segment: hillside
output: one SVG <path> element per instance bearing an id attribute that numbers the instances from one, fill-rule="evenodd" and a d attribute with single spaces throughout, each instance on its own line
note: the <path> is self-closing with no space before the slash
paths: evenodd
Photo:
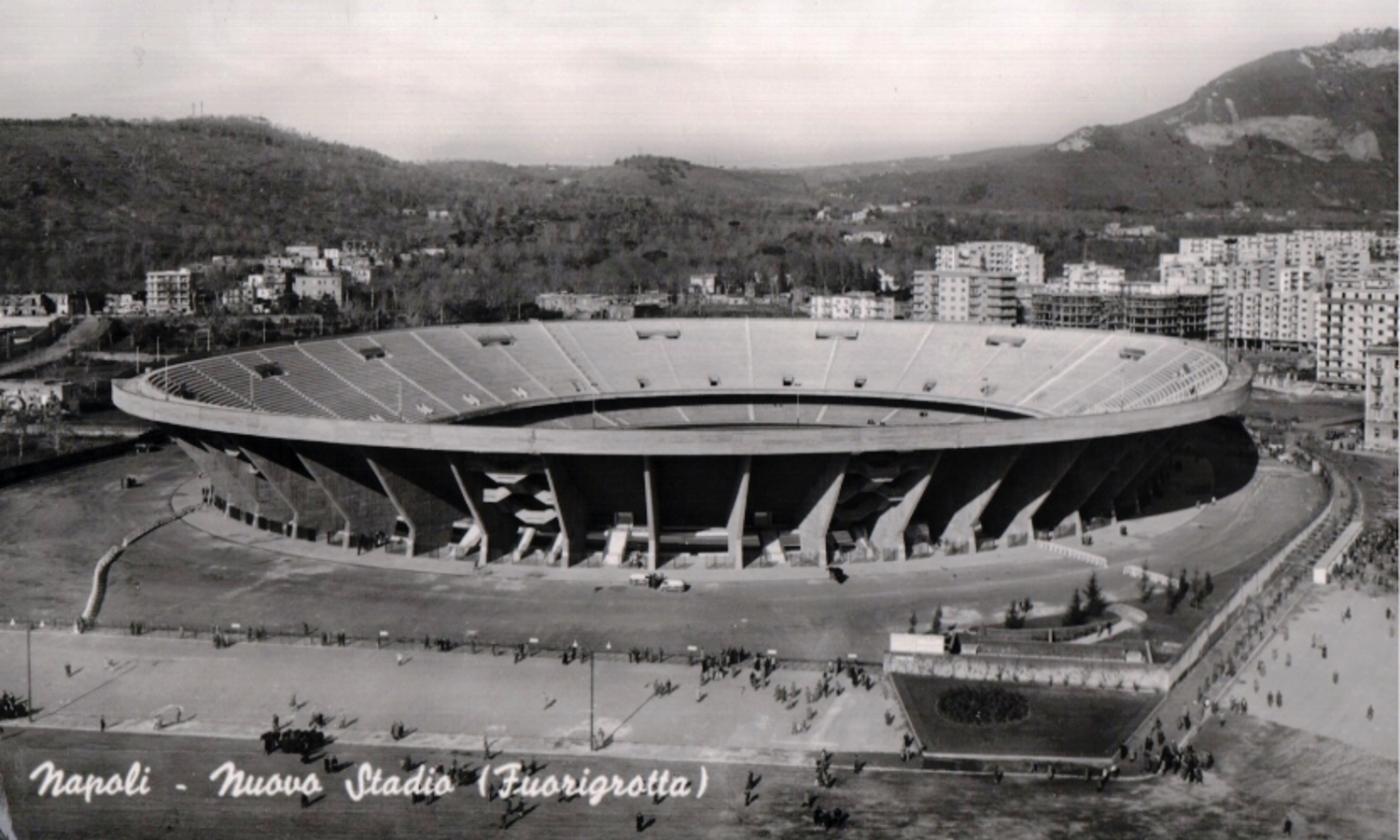
<path id="1" fill-rule="evenodd" d="M 1397 31 L 1390 30 L 1349 34 L 1326 46 L 1282 51 L 1234 69 L 1200 88 L 1185 103 L 1125 125 L 1084 127 L 1055 143 L 1009 150 L 991 160 L 972 155 L 902 162 L 886 172 L 869 171 L 843 181 L 823 178 L 825 186 L 873 199 L 922 198 L 936 204 L 1012 208 L 1130 209 L 1166 212 L 1228 206 L 1238 202 L 1258 207 L 1395 210 L 1397 119 Z"/>
<path id="2" fill-rule="evenodd" d="M 147 265 L 216 253 L 252 253 L 302 238 L 322 239 L 329 233 L 373 239 L 395 232 L 397 209 L 447 198 L 449 192 L 430 170 L 402 163 L 374 152 L 320 141 L 272 127 L 258 120 L 205 118 L 167 122 L 134 122 L 97 118 L 72 118 L 64 121 L 0 121 L 0 270 L 4 277 L 48 276 L 78 288 L 92 288 L 87 278 L 138 274 Z"/>
<path id="3" fill-rule="evenodd" d="M 132 287 L 145 270 L 225 254 L 255 256 L 297 241 L 335 242 L 347 238 L 377 241 L 391 254 L 423 244 L 455 245 L 453 271 L 486 286 L 525 270 L 550 288 L 583 282 L 643 283 L 732 260 L 773 259 L 790 263 L 851 259 L 836 231 L 812 226 L 812 211 L 823 202 L 841 206 L 913 200 L 927 208 L 1038 213 L 1128 211 L 1157 216 L 1236 205 L 1348 214 L 1395 209 L 1397 33 L 1393 30 L 1347 35 L 1326 46 L 1278 52 L 1223 74 L 1174 107 L 1121 126 L 1086 126 L 1055 143 L 985 150 L 969 154 L 789 170 L 747 170 L 702 166 L 674 158 L 640 155 L 600 167 L 513 166 L 485 161 L 401 162 L 375 152 L 318 140 L 249 117 L 135 122 L 93 117 L 38 121 L 0 120 L 0 289 L 107 290 Z M 942 220 L 923 219 L 901 229 L 898 258 L 915 261 Z M 450 218 L 427 220 L 428 208 L 449 210 Z"/>

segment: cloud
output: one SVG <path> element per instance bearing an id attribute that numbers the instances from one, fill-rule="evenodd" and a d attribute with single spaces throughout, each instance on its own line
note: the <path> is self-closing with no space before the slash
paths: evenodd
<path id="1" fill-rule="evenodd" d="M 1394 25 L 1394 4 L 1360 0 L 1324 4 L 1262 0 L 1152 2 L 991 0 L 980 3 L 894 1 L 870 4 L 815 2 L 513 2 L 364 4 L 352 1 L 280 3 L 227 0 L 81 2 L 76 5 L 9 0 L 0 34 L 0 113 L 11 116 L 61 116 L 74 112 L 134 117 L 179 117 L 201 100 L 209 113 L 255 114 L 326 138 L 370 146 L 402 158 L 483 157 L 518 162 L 595 162 L 643 150 L 725 163 L 791 164 L 936 153 L 1056 139 L 1082 124 L 1125 121 L 1176 103 L 1214 75 L 1272 50 L 1323 42 L 1352 25 Z"/>

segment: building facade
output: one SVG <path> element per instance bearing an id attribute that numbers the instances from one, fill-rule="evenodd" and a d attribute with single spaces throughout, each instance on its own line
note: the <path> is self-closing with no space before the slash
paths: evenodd
<path id="1" fill-rule="evenodd" d="M 1065 265 L 1062 283 L 1069 292 L 1088 293 L 1115 294 L 1122 290 L 1126 280 L 1126 273 L 1122 268 L 1091 262 L 1084 263 L 1070 263 Z"/>
<path id="2" fill-rule="evenodd" d="M 1364 387 L 1365 355 L 1369 347 L 1396 343 L 1397 339 L 1397 323 L 1400 306 L 1400 294 L 1397 290 L 1394 270 L 1372 272 L 1362 279 L 1335 283 L 1329 282 L 1318 298 L 1316 372 L 1318 382 L 1331 386 L 1360 391 Z"/>
<path id="3" fill-rule="evenodd" d="M 177 270 L 146 272 L 146 313 L 153 315 L 188 315 L 194 313 L 194 286 L 193 277 L 189 269 L 182 268 Z"/>
<path id="4" fill-rule="evenodd" d="M 1259 289 L 1224 290 L 1221 294 L 1224 307 L 1225 322 L 1223 338 L 1233 345 L 1270 350 L 1291 350 L 1312 352 L 1316 349 L 1319 293 L 1315 291 L 1275 291 Z"/>
<path id="5" fill-rule="evenodd" d="M 337 273 L 295 274 L 292 283 L 292 290 L 301 300 L 316 301 L 327 299 L 334 301 L 337 306 L 343 305 L 344 299 L 342 277 Z"/>
<path id="6" fill-rule="evenodd" d="M 1017 278 L 1014 274 L 962 269 L 915 270 L 912 285 L 912 318 L 918 320 L 991 323 L 1015 323 L 1017 319 Z"/>
<path id="7" fill-rule="evenodd" d="M 1400 447 L 1400 427 L 1397 423 L 1397 394 L 1400 390 L 1400 357 L 1397 353 L 1397 345 L 1393 343 L 1369 348 L 1366 355 L 1364 430 L 1365 447 L 1373 451 L 1396 452 Z"/>
<path id="8" fill-rule="evenodd" d="M 977 241 L 937 247 L 935 268 L 939 270 L 970 270 L 1014 275 L 1018 282 L 1035 285 L 1045 282 L 1043 254 L 1030 244 L 1011 241 Z"/>
<path id="9" fill-rule="evenodd" d="M 840 295 L 813 295 L 810 301 L 810 314 L 812 319 L 841 320 L 893 320 L 895 316 L 895 302 L 893 298 L 879 296 L 869 292 L 854 292 Z"/>

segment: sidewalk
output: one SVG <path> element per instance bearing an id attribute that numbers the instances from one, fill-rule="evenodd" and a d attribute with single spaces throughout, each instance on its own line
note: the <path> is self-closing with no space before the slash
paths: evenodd
<path id="1" fill-rule="evenodd" d="M 886 723 L 885 712 L 898 710 L 881 681 L 871 690 L 847 687 L 841 696 L 783 706 L 774 697 L 774 687 L 753 692 L 744 673 L 699 686 L 699 669 L 686 664 L 630 663 L 613 659 L 563 665 L 558 656 L 536 655 L 519 662 L 506 652 L 442 652 L 400 647 L 385 650 L 242 642 L 220 651 L 207 640 L 75 634 L 45 629 L 32 634 L 35 725 L 71 729 L 98 729 L 104 720 L 110 730 L 255 738 L 277 719 L 305 727 L 314 712 L 326 713 L 334 722 L 327 729 L 346 743 L 481 748 L 484 737 L 513 750 L 582 754 L 588 752 L 589 733 L 602 729 L 611 740 L 606 754 L 656 756 L 805 763 L 815 751 L 897 753 L 903 729 Z M 25 632 L 0 632 L 0 684 L 23 692 L 26 682 Z M 771 682 L 803 690 L 817 683 L 815 672 L 779 668 Z M 396 720 L 414 732 L 397 743 L 388 734 Z M 792 727 L 811 714 L 811 729 L 795 735 Z M 157 716 L 172 722 L 176 706 L 182 722 L 158 729 Z M 656 682 L 669 682 L 676 688 L 663 696 L 654 691 Z"/>

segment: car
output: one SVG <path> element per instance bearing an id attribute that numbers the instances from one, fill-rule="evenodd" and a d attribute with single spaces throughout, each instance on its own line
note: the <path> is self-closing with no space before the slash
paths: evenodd
<path id="1" fill-rule="evenodd" d="M 690 588 L 688 584 L 682 580 L 673 578 L 669 578 L 662 582 L 659 588 L 663 592 L 684 593 Z"/>
<path id="2" fill-rule="evenodd" d="M 628 576 L 629 585 L 638 586 L 648 586 L 650 583 L 650 575 L 643 573 L 635 573 Z"/>

